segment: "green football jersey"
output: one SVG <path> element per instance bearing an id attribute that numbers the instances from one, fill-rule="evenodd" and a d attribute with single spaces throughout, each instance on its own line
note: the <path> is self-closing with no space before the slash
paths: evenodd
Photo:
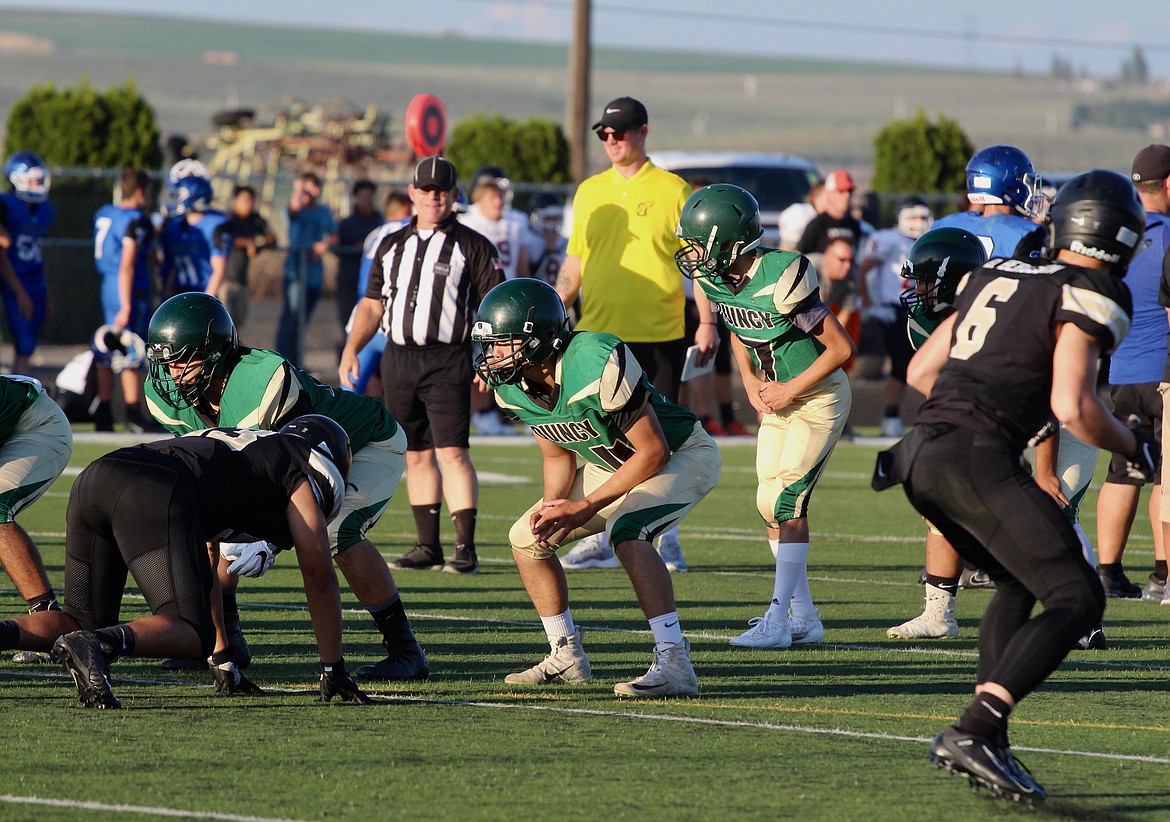
<path id="1" fill-rule="evenodd" d="M 755 365 L 768 381 L 787 382 L 807 369 L 824 352 L 824 346 L 809 333 L 798 326 L 794 319 L 803 303 L 819 291 L 816 271 L 806 257 L 794 252 L 764 249 L 746 276 L 736 284 L 699 277 L 695 282 L 711 302 L 715 304 L 728 329 L 744 343 Z"/>
<path id="2" fill-rule="evenodd" d="M 0 441 L 6 440 L 11 436 L 24 412 L 37 400 L 43 390 L 40 382 L 34 378 L 17 375 L 0 375 Z"/>
<path id="3" fill-rule="evenodd" d="M 907 321 L 907 334 L 913 350 L 917 351 L 925 342 L 930 335 L 941 323 L 943 318 L 937 318 L 930 316 L 921 316 L 917 317 L 909 317 Z"/>
<path id="4" fill-rule="evenodd" d="M 575 332 L 556 366 L 556 388 L 550 398 L 542 398 L 525 390 L 522 383 L 495 388 L 498 405 L 532 427 L 533 433 L 581 456 L 584 460 L 611 471 L 619 467 L 636 451 L 625 434 L 648 403 L 653 408 L 671 451 L 677 450 L 692 434 L 698 418 L 689 410 L 668 400 L 654 388 L 629 350 L 617 337 L 605 333 Z"/>
<path id="5" fill-rule="evenodd" d="M 390 439 L 399 427 L 383 404 L 376 399 L 324 385 L 291 364 L 279 354 L 266 350 L 242 348 L 243 354 L 231 369 L 221 398 L 218 419 L 211 419 L 193 407 L 178 409 L 163 400 L 148 380 L 145 389 L 147 404 L 155 419 L 174 434 L 181 435 L 213 427 L 225 427 L 276 430 L 292 419 L 303 414 L 315 413 L 331 418 L 343 427 L 350 439 L 352 451 L 357 452 L 369 442 Z"/>

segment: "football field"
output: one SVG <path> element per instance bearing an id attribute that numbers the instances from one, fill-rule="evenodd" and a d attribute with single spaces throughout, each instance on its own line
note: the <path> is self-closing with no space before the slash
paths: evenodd
<path id="1" fill-rule="evenodd" d="M 19 666 L 0 660 L 0 736 L 6 748 L 0 790 L 0 820 L 185 818 L 227 820 L 532 819 L 675 819 L 976 820 L 1030 814 L 1052 819 L 1166 821 L 1170 812 L 1170 607 L 1110 599 L 1105 619 L 1108 650 L 1074 652 L 1054 676 L 1015 711 L 1012 727 L 1013 748 L 1050 793 L 1040 811 L 1029 811 L 968 788 L 965 780 L 930 767 L 927 742 L 966 706 L 973 683 L 977 624 L 990 592 L 959 592 L 959 639 L 916 642 L 887 639 L 885 629 L 920 613 L 923 525 L 898 489 L 875 495 L 868 487 L 875 447 L 840 445 L 812 500 L 810 580 L 826 626 L 825 644 L 781 651 L 732 648 L 727 641 L 763 611 L 772 589 L 772 562 L 755 507 L 754 440 L 725 446 L 722 482 L 680 528 L 689 571 L 672 579 L 701 688 L 699 697 L 646 701 L 617 700 L 612 688 L 649 667 L 652 641 L 623 570 L 568 571 L 574 618 L 582 626 L 595 677 L 590 685 L 527 690 L 504 685 L 503 676 L 537 662 L 549 648 L 510 558 L 505 536 L 511 523 L 540 493 L 538 451 L 529 438 L 512 445 L 474 444 L 471 454 L 482 479 L 478 534 L 481 574 L 464 577 L 428 571 L 395 572 L 403 600 L 432 666 L 429 681 L 368 687 L 374 706 L 318 702 L 316 653 L 295 561 L 286 554 L 264 578 L 241 581 L 239 597 L 244 630 L 255 656 L 247 675 L 268 692 L 259 697 L 216 697 L 207 674 L 162 671 L 155 660 L 120 659 L 111 669 L 123 711 L 81 709 L 70 679 L 58 665 Z M 38 544 L 60 594 L 67 494 L 77 470 L 111 446 L 79 441 L 71 470 L 20 520 Z M 383 655 L 376 629 L 342 582 L 346 657 L 350 670 Z M 389 559 L 409 549 L 415 530 L 403 486 L 371 537 Z M 1143 584 L 1154 558 L 1144 504 L 1125 557 L 1131 578 Z M 0 577 L 0 619 L 24 612 L 6 577 Z M 146 612 L 133 587 L 124 601 L 124 619 Z M 1094 534 L 1095 489 L 1086 501 L 1085 530 Z M 448 553 L 453 526 L 443 517 Z"/>

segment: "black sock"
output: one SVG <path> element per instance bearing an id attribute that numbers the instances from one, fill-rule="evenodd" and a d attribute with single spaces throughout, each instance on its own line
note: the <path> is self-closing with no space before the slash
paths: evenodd
<path id="1" fill-rule="evenodd" d="M 439 546 L 439 532 L 441 503 L 418 505 L 411 506 L 413 516 L 415 521 L 419 544 L 426 546 Z"/>
<path id="2" fill-rule="evenodd" d="M 928 573 L 925 577 L 925 583 L 934 586 L 954 595 L 958 589 L 959 577 L 945 577 L 933 575 Z"/>
<path id="3" fill-rule="evenodd" d="M 1155 579 L 1164 581 L 1167 579 L 1168 571 L 1168 565 L 1167 560 L 1156 560 L 1154 564 L 1154 575 Z"/>
<path id="4" fill-rule="evenodd" d="M 733 405 L 732 403 L 719 403 L 719 411 L 721 420 L 724 427 L 735 421 L 735 417 Z"/>
<path id="5" fill-rule="evenodd" d="M 141 417 L 140 405 L 137 403 L 125 403 L 125 410 L 127 418 L 134 419 Z"/>
<path id="6" fill-rule="evenodd" d="M 222 591 L 222 603 L 225 619 L 229 617 L 238 617 L 239 613 L 236 593 L 235 589 Z"/>
<path id="7" fill-rule="evenodd" d="M 1122 566 L 1121 562 L 1115 562 L 1113 563 L 1098 563 L 1098 570 L 1112 577 L 1118 577 L 1122 572 Z"/>
<path id="8" fill-rule="evenodd" d="M 1000 698 L 988 693 L 982 693 L 977 696 L 959 720 L 956 726 L 961 731 L 995 741 L 1002 746 L 1007 746 L 1007 725 L 1012 708 Z"/>
<path id="9" fill-rule="evenodd" d="M 61 608 L 55 597 L 55 592 L 51 588 L 48 592 L 26 600 L 29 614 L 47 611 L 61 612 Z"/>
<path id="10" fill-rule="evenodd" d="M 121 656 L 132 654 L 136 643 L 136 636 L 132 629 L 124 624 L 100 629 L 94 632 L 102 647 L 102 651 L 110 662 L 114 661 Z"/>
<path id="11" fill-rule="evenodd" d="M 455 526 L 455 541 L 457 546 L 462 546 L 466 548 L 474 548 L 475 538 L 475 530 L 477 511 L 475 507 L 452 512 L 451 516 Z"/>
<path id="12" fill-rule="evenodd" d="M 404 606 L 399 595 L 397 593 L 390 601 L 369 611 L 376 625 L 387 643 L 401 641 L 405 634 L 412 634 L 408 618 L 405 613 Z"/>
<path id="13" fill-rule="evenodd" d="M 0 621 L 0 650 L 9 650 L 17 648 L 20 637 L 20 630 L 17 623 L 12 619 Z"/>
<path id="14" fill-rule="evenodd" d="M 885 406 L 884 415 L 887 418 L 891 418 L 900 417 L 900 406 L 895 404 L 896 405 L 889 405 Z"/>
<path id="15" fill-rule="evenodd" d="M 217 666 L 233 661 L 233 655 L 232 650 L 229 648 L 220 652 L 213 652 L 210 657 L 210 663 Z"/>

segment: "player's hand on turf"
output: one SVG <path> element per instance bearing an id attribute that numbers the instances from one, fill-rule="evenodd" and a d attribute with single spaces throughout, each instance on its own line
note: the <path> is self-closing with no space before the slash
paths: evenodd
<path id="1" fill-rule="evenodd" d="M 266 541 L 258 541 L 247 543 L 221 543 L 220 550 L 221 556 L 230 561 L 227 572 L 251 578 L 257 578 L 261 576 L 273 565 L 277 551 L 274 545 Z"/>
<path id="2" fill-rule="evenodd" d="M 322 663 L 321 667 L 322 671 L 320 681 L 320 700 L 327 703 L 335 696 L 339 697 L 344 701 L 354 701 L 362 705 L 372 704 L 372 700 L 360 690 L 345 667 L 344 659 L 336 663 L 328 664 Z"/>
<path id="3" fill-rule="evenodd" d="M 246 678 L 232 660 L 221 664 L 215 664 L 209 657 L 208 664 L 213 676 L 215 692 L 221 695 L 264 695 L 264 691 L 258 686 Z"/>

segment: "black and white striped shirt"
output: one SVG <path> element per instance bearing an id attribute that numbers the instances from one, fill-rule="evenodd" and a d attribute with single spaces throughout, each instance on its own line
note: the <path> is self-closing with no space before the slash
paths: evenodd
<path id="1" fill-rule="evenodd" d="M 479 303 L 488 290 L 504 280 L 504 271 L 494 247 L 486 237 L 459 223 L 452 214 L 433 231 L 418 231 L 416 219 L 383 239 L 376 252 L 370 272 L 366 296 L 382 301 L 383 313 L 380 329 L 393 345 L 416 347 L 443 344 L 463 344 L 467 342 Z"/>

